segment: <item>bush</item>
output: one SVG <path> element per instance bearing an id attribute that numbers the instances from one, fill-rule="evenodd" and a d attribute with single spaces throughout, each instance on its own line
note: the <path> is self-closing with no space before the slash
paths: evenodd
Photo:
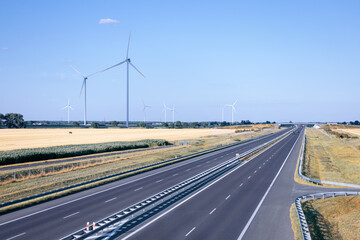
<path id="1" fill-rule="evenodd" d="M 138 140 L 140 141 L 126 142 L 114 142 L 94 144 L 70 145 L 41 148 L 26 149 L 7 151 L 0 151 L 0 165 L 14 164 L 19 163 L 38 161 L 42 160 L 63 158 L 70 157 L 99 153 L 141 148 L 145 148 L 153 146 L 164 146 L 170 144 L 165 140 Z"/>

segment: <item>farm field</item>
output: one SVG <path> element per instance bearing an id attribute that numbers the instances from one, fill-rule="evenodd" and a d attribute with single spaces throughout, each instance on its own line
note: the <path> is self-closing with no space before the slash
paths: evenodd
<path id="1" fill-rule="evenodd" d="M 103 129 L 75 129 L 0 129 L 0 151 L 5 151 L 18 149 L 47 147 L 56 146 L 78 144 L 84 144 L 110 142 L 121 141 L 133 141 L 145 139 L 164 139 L 168 141 L 175 141 L 192 139 L 196 139 L 207 136 L 214 135 L 230 134 L 236 131 L 233 129 L 119 129 L 115 128 Z"/>
<path id="2" fill-rule="evenodd" d="M 340 130 L 340 129 L 336 131 L 340 131 L 347 133 L 356 135 L 360 136 L 360 128 L 353 128 L 351 129 L 342 129 Z"/>
<path id="3" fill-rule="evenodd" d="M 329 181 L 341 182 L 357 184 L 360 184 L 360 177 L 359 173 L 360 169 L 360 151 L 353 142 L 354 140 L 349 141 L 344 139 L 340 139 L 333 136 L 330 136 L 319 130 L 311 128 L 306 128 L 306 145 L 305 160 L 303 168 L 303 174 L 311 178 Z M 360 141 L 357 138 L 356 141 Z"/>
<path id="4" fill-rule="evenodd" d="M 107 162 L 106 160 L 101 164 L 90 164 L 86 166 L 78 168 L 68 167 L 61 171 L 55 174 L 51 173 L 47 174 L 32 175 L 30 179 L 26 176 L 27 170 L 22 173 L 25 177 L 4 184 L 0 184 L 0 191 L 2 194 L 0 197 L 0 202 L 5 202 L 48 191 L 101 177 L 154 163 L 158 163 L 170 159 L 186 155 L 221 145 L 232 143 L 236 141 L 241 141 L 277 131 L 276 129 L 238 135 L 232 134 L 211 135 L 211 136 L 190 140 L 188 145 L 174 149 L 165 149 L 160 152 L 144 153 L 140 152 L 126 156 L 127 155 L 116 157 Z M 3 172 L 0 176 L 0 179 L 4 177 L 7 173 Z"/>

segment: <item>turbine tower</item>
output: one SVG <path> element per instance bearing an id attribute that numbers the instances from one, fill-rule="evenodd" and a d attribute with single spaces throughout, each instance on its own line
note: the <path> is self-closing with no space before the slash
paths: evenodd
<path id="1" fill-rule="evenodd" d="M 168 108 L 171 112 L 172 110 L 172 121 L 174 124 L 174 117 L 175 109 L 174 104 L 172 108 Z"/>
<path id="2" fill-rule="evenodd" d="M 167 121 L 167 115 L 166 114 L 167 110 L 171 110 L 165 105 L 167 104 L 163 103 L 163 111 L 165 115 L 165 124 Z"/>
<path id="3" fill-rule="evenodd" d="M 236 110 L 235 106 L 238 100 L 238 99 L 232 104 L 226 104 L 225 106 L 233 108 L 232 109 L 232 124 L 234 124 L 234 112 L 236 112 Z"/>
<path id="4" fill-rule="evenodd" d="M 143 108 L 144 118 L 144 123 L 146 123 L 146 110 L 147 108 L 151 108 L 151 106 L 146 105 L 144 102 L 145 101 L 141 101 L 143 102 Z"/>
<path id="5" fill-rule="evenodd" d="M 69 121 L 70 117 L 69 119 L 70 113 L 70 108 L 72 110 L 74 109 L 70 106 L 70 102 L 68 98 L 68 103 L 64 108 L 63 106 L 63 110 L 66 109 L 67 109 L 68 115 L 68 124 L 70 124 L 70 119 Z"/>

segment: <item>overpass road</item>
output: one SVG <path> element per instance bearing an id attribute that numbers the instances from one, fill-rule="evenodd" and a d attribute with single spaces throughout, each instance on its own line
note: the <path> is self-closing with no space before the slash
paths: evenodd
<path id="1" fill-rule="evenodd" d="M 235 156 L 236 153 L 243 153 L 249 150 L 281 135 L 290 130 L 288 129 L 238 145 L 184 161 L 151 171 L 120 180 L 115 182 L 84 191 L 51 201 L 9 213 L 0 216 L 0 239 L 59 239 L 85 226 L 86 222 L 95 222 L 106 217 L 158 192 L 227 160 Z M 286 142 L 292 142 L 296 135 L 291 134 L 291 138 L 287 138 Z M 254 161 L 246 165 L 252 166 Z M 259 175 L 254 176 L 253 180 Z"/>

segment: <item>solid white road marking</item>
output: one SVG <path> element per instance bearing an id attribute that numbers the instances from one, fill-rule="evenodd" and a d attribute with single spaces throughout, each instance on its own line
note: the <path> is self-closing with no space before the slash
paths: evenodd
<path id="1" fill-rule="evenodd" d="M 195 230 L 196 227 L 192 228 L 185 236 L 187 236 L 194 230 Z"/>
<path id="2" fill-rule="evenodd" d="M 69 217 L 73 216 L 79 213 L 80 212 L 76 212 L 76 213 L 71 214 L 64 217 L 62 218 L 65 219 Z"/>
<path id="3" fill-rule="evenodd" d="M 232 195 L 228 195 L 225 200 L 226 200 Z"/>
<path id="4" fill-rule="evenodd" d="M 143 187 L 141 187 L 136 189 L 133 191 L 137 191 L 143 189 Z"/>
<path id="5" fill-rule="evenodd" d="M 116 199 L 116 197 L 113 198 L 106 201 L 104 202 L 106 203 L 112 201 Z"/>
<path id="6" fill-rule="evenodd" d="M 27 233 L 25 232 L 22 233 L 7 239 L 5 240 L 9 240 L 14 239 Z"/>
<path id="7" fill-rule="evenodd" d="M 209 214 L 212 214 L 216 209 L 215 207 Z"/>
<path id="8" fill-rule="evenodd" d="M 271 183 L 269 187 L 263 196 L 257 207 L 250 218 L 240 235 L 239 234 L 238 240 L 241 240 L 245 234 L 250 225 L 258 211 L 261 206 L 267 195 L 270 191 L 272 187 L 275 182 L 281 171 L 288 159 L 293 150 L 301 135 L 300 133 L 299 136 L 295 142 L 285 160 L 281 166 L 275 177 Z"/>

